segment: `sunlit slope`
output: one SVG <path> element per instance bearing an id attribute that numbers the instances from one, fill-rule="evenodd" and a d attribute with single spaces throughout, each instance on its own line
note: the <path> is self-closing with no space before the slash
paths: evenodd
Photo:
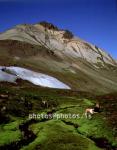
<path id="1" fill-rule="evenodd" d="M 72 33 L 68 31 L 59 29 L 53 25 L 49 23 L 42 22 L 38 24 L 32 25 L 22 24 L 24 25 L 19 25 L 5 32 L 0 34 L 0 66 L 16 66 L 28 69 L 51 76 L 57 79 L 68 86 L 72 89 L 77 90 L 87 91 L 99 93 L 107 93 L 117 91 L 117 64 L 115 60 L 109 55 L 105 52 L 96 46 L 86 42 L 78 38 L 74 37 Z"/>

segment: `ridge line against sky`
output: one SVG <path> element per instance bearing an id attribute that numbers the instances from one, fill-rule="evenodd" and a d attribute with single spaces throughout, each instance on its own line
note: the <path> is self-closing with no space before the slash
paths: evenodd
<path id="1" fill-rule="evenodd" d="M 9 29 L 16 25 L 26 23 L 33 24 L 42 21 L 46 20 L 44 21 L 50 22 L 63 29 L 67 29 L 73 32 L 75 36 L 77 36 L 86 41 L 96 45 L 112 55 L 113 58 L 117 59 L 117 0 L 0 0 L 0 32 L 2 32 Z"/>

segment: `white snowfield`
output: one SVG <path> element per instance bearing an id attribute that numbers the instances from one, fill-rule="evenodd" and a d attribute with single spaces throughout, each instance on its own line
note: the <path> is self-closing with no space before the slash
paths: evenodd
<path id="1" fill-rule="evenodd" d="M 17 77 L 15 76 L 2 71 L 1 69 L 0 71 L 0 83 L 2 81 L 13 82 L 14 83 L 16 81 Z"/>
<path id="2" fill-rule="evenodd" d="M 0 67 L 0 81 L 16 82 L 14 81 L 18 78 L 22 78 L 20 79 L 26 80 L 36 85 L 42 86 L 45 87 L 53 88 L 64 89 L 69 89 L 71 88 L 57 79 L 51 76 L 40 73 L 35 72 L 24 68 L 11 66 L 12 67 Z M 3 68 L 5 68 L 5 71 L 2 71 Z"/>

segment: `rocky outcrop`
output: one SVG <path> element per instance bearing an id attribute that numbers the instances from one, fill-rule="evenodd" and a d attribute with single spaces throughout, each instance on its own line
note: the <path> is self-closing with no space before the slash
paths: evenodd
<path id="1" fill-rule="evenodd" d="M 74 59 L 81 58 L 93 63 L 97 66 L 101 66 L 105 65 L 105 63 L 113 65 L 116 65 L 116 61 L 114 61 L 112 57 L 102 50 L 96 46 L 88 43 L 87 42 L 73 36 L 72 32 L 71 32 L 67 30 L 62 30 L 50 23 L 44 21 L 37 24 L 31 25 L 26 24 L 18 25 L 15 27 L 1 34 L 0 35 L 0 40 L 4 40 L 8 39 L 21 41 L 26 42 L 31 44 L 40 45 L 50 49 L 54 51 L 59 51 L 63 57 L 69 57 L 70 59 Z"/>

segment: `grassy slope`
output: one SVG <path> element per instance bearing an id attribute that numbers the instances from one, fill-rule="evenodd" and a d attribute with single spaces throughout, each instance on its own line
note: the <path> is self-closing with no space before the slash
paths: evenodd
<path id="1" fill-rule="evenodd" d="M 0 99 L 0 107 L 6 106 L 7 110 L 1 115 L 7 116 L 9 118 L 9 122 L 2 123 L 0 127 L 0 145 L 9 145 L 13 141 L 17 141 L 21 140 L 23 136 L 18 127 L 21 122 L 28 122 L 28 113 L 45 113 L 53 109 L 57 113 L 67 113 L 78 114 L 82 115 L 86 107 L 91 107 L 96 102 L 96 98 L 89 94 L 84 92 L 71 92 L 63 90 L 49 90 L 45 88 L 41 88 L 31 85 L 28 83 L 22 83 L 24 85 L 16 86 L 9 84 L 1 84 L 0 89 L 0 94 L 4 94 L 8 93 L 9 98 L 5 99 Z M 59 150 L 72 150 L 70 149 L 77 150 L 96 150 L 100 149 L 95 144 L 90 138 L 91 137 L 99 138 L 105 137 L 114 146 L 117 142 L 115 139 L 116 133 L 112 131 L 113 127 L 108 122 L 108 117 L 105 121 L 106 110 L 104 109 L 104 111 L 98 114 L 95 114 L 92 119 L 81 118 L 77 119 L 56 119 L 48 120 L 40 122 L 42 120 L 37 120 L 37 122 L 33 123 L 29 126 L 30 130 L 37 136 L 35 140 L 31 141 L 28 145 L 24 145 L 19 149 L 26 150 L 33 150 L 37 149 L 48 150 L 54 149 Z M 45 108 L 41 106 L 41 100 L 47 100 L 50 108 Z M 27 104 L 32 104 L 31 109 Z M 103 102 L 104 97 L 101 101 Z M 104 107 L 104 102 L 102 106 Z"/>
<path id="2" fill-rule="evenodd" d="M 66 56 L 62 55 L 62 57 L 58 55 L 54 52 L 53 51 L 46 48 L 34 45 L 33 45 L 23 42 L 11 40 L 2 40 L 4 41 L 0 41 L 0 65 L 4 65 L 9 66 L 14 65 L 22 67 L 25 67 L 35 71 L 41 72 L 53 76 L 67 84 L 73 89 L 76 90 L 82 90 L 101 93 L 106 93 L 110 92 L 117 91 L 117 86 L 116 81 L 117 83 L 117 78 L 116 74 L 117 72 L 117 68 L 115 67 L 109 66 L 101 69 L 97 69 L 92 65 L 86 61 L 82 59 L 78 58 L 70 58 Z M 71 66 L 75 64 L 75 65 L 77 67 Z"/>

